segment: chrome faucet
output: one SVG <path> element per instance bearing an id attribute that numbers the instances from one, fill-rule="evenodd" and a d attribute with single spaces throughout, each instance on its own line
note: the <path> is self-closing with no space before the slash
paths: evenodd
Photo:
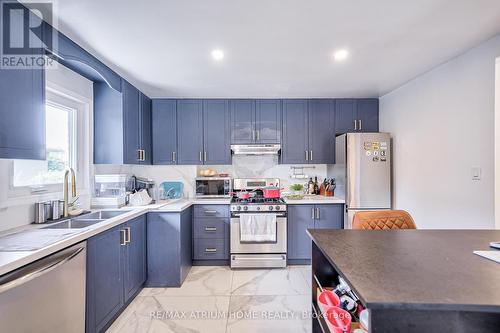
<path id="1" fill-rule="evenodd" d="M 70 168 L 66 170 L 64 177 L 63 193 L 64 195 L 64 217 L 68 217 L 69 215 L 69 206 L 68 189 L 69 185 L 68 183 L 69 173 L 71 173 L 71 177 L 72 193 L 71 199 L 76 199 L 77 194 L 76 191 L 76 179 L 74 169 Z M 72 200 L 73 202 L 76 200 Z"/>

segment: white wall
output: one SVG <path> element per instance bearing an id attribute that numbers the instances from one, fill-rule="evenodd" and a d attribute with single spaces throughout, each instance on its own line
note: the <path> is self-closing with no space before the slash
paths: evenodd
<path id="1" fill-rule="evenodd" d="M 494 128 L 495 58 L 500 55 L 500 34 L 494 38 L 470 50 L 466 53 L 412 80 L 401 87 L 382 97 L 380 101 L 380 129 L 393 134 L 394 158 L 394 207 L 409 211 L 414 218 L 419 228 L 494 228 Z M 472 166 L 480 166 L 482 170 L 482 179 L 478 181 L 471 180 L 471 170 Z"/>
<path id="2" fill-rule="evenodd" d="M 80 201 L 84 207 L 89 206 L 89 169 L 90 157 L 92 153 L 92 147 L 90 143 L 92 139 L 91 123 L 93 91 L 93 87 L 92 82 L 61 65 L 46 70 L 46 84 L 64 95 L 77 101 L 86 103 L 87 104 L 85 125 L 82 121 L 79 127 L 80 132 L 80 127 L 86 127 L 84 130 L 86 133 L 78 133 L 78 137 L 79 143 L 78 148 L 79 159 L 78 164 L 80 179 L 77 179 L 78 189 L 78 195 L 80 195 Z M 40 201 L 62 199 L 62 185 L 60 192 L 54 193 L 47 193 L 39 195 L 31 195 L 29 190 L 17 191 L 12 190 L 12 168 L 13 160 L 0 160 L 0 231 L 28 224 L 34 221 L 34 203 Z"/>
<path id="3" fill-rule="evenodd" d="M 496 59 L 495 99 L 495 220 L 496 228 L 500 230 L 500 57 Z"/>

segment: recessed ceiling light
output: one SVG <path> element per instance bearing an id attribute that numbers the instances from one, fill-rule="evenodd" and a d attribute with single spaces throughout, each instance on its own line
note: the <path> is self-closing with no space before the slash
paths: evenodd
<path id="1" fill-rule="evenodd" d="M 223 60 L 224 56 L 224 52 L 223 51 L 219 49 L 216 49 L 211 52 L 211 54 L 213 59 L 217 61 L 219 61 Z"/>
<path id="2" fill-rule="evenodd" d="M 335 51 L 333 56 L 335 61 L 342 61 L 346 59 L 349 55 L 349 52 L 345 49 L 341 49 L 336 51 Z"/>

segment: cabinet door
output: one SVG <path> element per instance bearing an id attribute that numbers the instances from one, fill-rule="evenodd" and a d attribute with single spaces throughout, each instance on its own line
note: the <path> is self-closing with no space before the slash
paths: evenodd
<path id="1" fill-rule="evenodd" d="M 127 81 L 123 80 L 122 88 L 123 100 L 123 119 L 124 123 L 123 128 L 124 146 L 123 150 L 124 156 L 124 164 L 140 164 L 139 156 L 140 142 L 140 104 L 139 91 Z"/>
<path id="2" fill-rule="evenodd" d="M 177 136 L 176 113 L 176 100 L 161 100 L 153 100 L 152 105 L 152 130 L 153 164 L 161 165 L 171 165 L 176 164 Z"/>
<path id="3" fill-rule="evenodd" d="M 152 122 L 151 105 L 151 100 L 147 96 L 140 92 L 141 109 L 140 107 L 140 138 L 141 142 L 140 146 L 143 151 L 144 149 L 144 161 L 141 161 L 140 164 L 148 165 L 152 165 L 152 127 L 151 120 Z"/>
<path id="4" fill-rule="evenodd" d="M 226 100 L 205 100 L 203 103 L 203 119 L 204 127 L 203 131 L 204 139 L 204 152 L 203 163 L 210 165 L 218 165 L 231 164 L 230 137 L 230 125 L 229 102 Z"/>
<path id="5" fill-rule="evenodd" d="M 125 257 L 124 280 L 124 298 L 125 303 L 139 291 L 146 279 L 146 216 L 144 215 L 127 222 L 125 227 L 127 234 L 127 238 L 128 242 L 126 246 Z"/>
<path id="6" fill-rule="evenodd" d="M 257 143 L 268 144 L 277 144 L 281 142 L 281 100 L 256 100 L 256 112 L 255 127 L 256 133 L 255 135 Z"/>
<path id="7" fill-rule="evenodd" d="M 30 69 L 25 68 L 15 69 L 0 69 L 0 158 L 21 159 L 31 159 L 44 160 L 46 156 L 45 133 L 45 73 L 43 68 L 36 68 Z M 13 11 L 11 18 L 16 26 L 23 26 L 23 18 L 21 14 L 17 15 L 18 11 Z M 15 31 L 11 31 L 11 38 L 23 40 L 21 29 L 18 36 Z M 40 56 L 39 51 L 34 51 L 32 56 Z"/>
<path id="8" fill-rule="evenodd" d="M 203 125 L 202 100 L 177 100 L 177 121 L 178 153 L 178 164 L 189 165 L 198 165 L 202 164 L 203 158 Z"/>
<path id="9" fill-rule="evenodd" d="M 309 159 L 308 132 L 308 105 L 307 100 L 283 100 L 283 135 L 281 163 L 286 164 L 307 164 Z"/>
<path id="10" fill-rule="evenodd" d="M 109 230 L 90 238 L 87 242 L 87 271 L 86 276 L 87 280 L 86 297 L 87 306 L 86 315 L 86 320 L 87 332 L 98 332 L 103 330 L 111 319 L 119 312 L 124 303 L 123 292 L 123 280 L 122 276 L 123 266 L 123 254 L 125 246 L 120 245 L 123 241 L 121 232 L 122 226 L 118 226 Z"/>
<path id="11" fill-rule="evenodd" d="M 233 100 L 230 102 L 231 112 L 231 144 L 249 144 L 254 143 L 255 139 L 255 130 L 254 126 L 255 122 L 255 100 Z"/>
<path id="12" fill-rule="evenodd" d="M 355 123 L 357 112 L 356 104 L 356 100 L 352 99 L 337 99 L 335 102 L 335 126 L 336 134 L 342 134 L 356 131 L 355 130 L 355 125 L 357 129 L 357 126 Z"/>
<path id="13" fill-rule="evenodd" d="M 334 164 L 335 160 L 335 132 L 334 121 L 335 123 L 334 102 L 330 99 L 317 99 L 309 101 L 309 163 L 324 164 Z"/>
<path id="14" fill-rule="evenodd" d="M 184 281 L 188 274 L 192 266 L 192 234 L 193 212 L 193 208 L 188 208 L 181 213 L 180 222 L 180 285 Z"/>
<path id="15" fill-rule="evenodd" d="M 357 99 L 357 117 L 360 121 L 360 131 L 365 132 L 379 132 L 379 103 L 378 99 Z"/>
<path id="16" fill-rule="evenodd" d="M 307 235 L 306 230 L 314 227 L 314 205 L 287 205 L 288 219 L 288 259 L 311 259 L 311 238 Z"/>
<path id="17" fill-rule="evenodd" d="M 342 204 L 326 204 L 324 205 L 315 205 L 315 212 L 316 218 L 314 222 L 314 229 L 343 229 L 344 205 Z"/>

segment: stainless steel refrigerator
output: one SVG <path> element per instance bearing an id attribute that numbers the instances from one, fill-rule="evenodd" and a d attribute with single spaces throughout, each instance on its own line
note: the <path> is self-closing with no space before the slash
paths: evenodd
<path id="1" fill-rule="evenodd" d="M 336 163 L 334 167 L 334 175 L 336 178 L 338 189 L 342 191 L 346 202 L 346 221 L 344 224 L 345 228 L 351 228 L 353 216 L 357 211 L 368 210 L 378 210 L 391 209 L 392 205 L 391 198 L 391 147 L 390 134 L 386 133 L 349 133 L 336 137 Z"/>

